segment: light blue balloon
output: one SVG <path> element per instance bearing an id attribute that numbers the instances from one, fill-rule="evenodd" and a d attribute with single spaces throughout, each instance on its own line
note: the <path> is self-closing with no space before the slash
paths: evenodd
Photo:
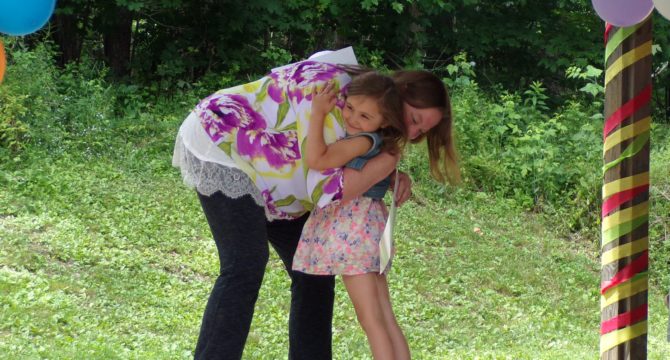
<path id="1" fill-rule="evenodd" d="M 17 36 L 29 34 L 38 30 L 44 26 L 54 12 L 56 0 L 0 0 L 0 33 Z"/>

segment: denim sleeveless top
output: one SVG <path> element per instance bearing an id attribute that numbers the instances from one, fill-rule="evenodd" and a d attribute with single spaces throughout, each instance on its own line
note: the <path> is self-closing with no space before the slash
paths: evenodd
<path id="1" fill-rule="evenodd" d="M 349 161 L 345 166 L 357 170 L 361 170 L 367 162 L 369 160 L 380 153 L 382 142 L 382 136 L 378 133 L 372 133 L 362 132 L 357 134 L 348 136 L 346 137 L 350 138 L 358 136 L 367 136 L 372 140 L 373 144 L 370 150 L 366 153 Z M 363 194 L 363 196 L 375 199 L 382 199 L 389 187 L 391 182 L 391 178 L 390 175 L 373 186 Z"/>

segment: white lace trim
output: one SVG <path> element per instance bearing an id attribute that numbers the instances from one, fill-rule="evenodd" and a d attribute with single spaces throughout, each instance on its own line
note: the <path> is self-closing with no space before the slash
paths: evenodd
<path id="1" fill-rule="evenodd" d="M 189 150 L 182 140 L 181 136 L 177 136 L 172 162 L 173 166 L 179 168 L 184 182 L 188 187 L 193 188 L 203 195 L 209 196 L 220 190 L 226 196 L 232 198 L 237 198 L 249 194 L 259 206 L 264 207 L 266 218 L 271 221 L 279 218 L 271 214 L 260 191 L 245 172 L 239 169 L 204 160 L 199 159 L 194 153 Z"/>

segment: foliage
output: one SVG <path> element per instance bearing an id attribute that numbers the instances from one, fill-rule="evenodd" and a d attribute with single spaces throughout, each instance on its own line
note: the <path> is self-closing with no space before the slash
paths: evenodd
<path id="1" fill-rule="evenodd" d="M 600 77 L 603 71 L 594 67 L 588 64 L 585 70 L 584 70 L 579 67 L 575 66 L 570 66 L 566 71 L 566 77 L 570 79 L 574 79 L 591 80 L 579 90 L 586 93 L 590 95 L 597 101 L 597 99 L 600 95 L 604 94 L 604 86 L 600 84 Z"/>
<path id="2" fill-rule="evenodd" d="M 448 77 L 444 79 L 444 81 L 448 88 L 453 90 L 471 86 L 476 76 L 474 69 L 476 62 L 467 62 L 467 53 L 460 53 L 454 57 L 454 63 L 447 65 L 446 70 L 447 68 Z"/>
<path id="3" fill-rule="evenodd" d="M 653 118 L 657 121 L 663 121 L 666 123 L 670 123 L 670 86 L 667 85 L 670 83 L 670 68 L 668 67 L 670 63 L 670 22 L 662 16 L 656 11 L 654 11 L 653 18 L 653 46 L 652 50 L 653 54 L 653 108 Z"/>
<path id="4" fill-rule="evenodd" d="M 20 120 L 28 111 L 24 104 L 26 101 L 27 96 L 10 96 L 6 88 L 0 87 L 0 147 L 12 152 L 16 152 L 25 146 L 25 137 L 28 131 L 27 125 Z"/>
<path id="5" fill-rule="evenodd" d="M 239 66 L 242 74 L 256 74 L 292 59 L 301 59 L 318 50 L 352 45 L 360 53 L 379 51 L 387 67 L 424 67 L 441 70 L 461 51 L 466 51 L 482 70 L 478 75 L 497 83 L 526 85 L 532 79 L 561 82 L 560 72 L 571 64 L 585 65 L 600 60 L 600 50 L 592 45 L 601 39 L 602 26 L 589 4 L 575 0 L 482 2 L 474 0 L 368 1 L 337 0 L 305 1 L 254 0 L 241 3 L 229 2 L 173 0 L 64 0 L 58 2 L 57 17 L 75 21 L 78 36 L 70 36 L 63 42 L 90 41 L 93 46 L 84 48 L 85 53 L 108 45 L 99 43 L 100 35 L 108 34 L 115 24 L 115 14 L 122 10 L 132 15 L 132 33 L 131 73 L 139 79 L 159 81 L 161 89 L 170 88 L 180 79 L 191 82 L 208 73 L 225 71 L 232 66 Z M 68 30 L 61 24 L 57 23 L 55 35 Z"/>
<path id="6" fill-rule="evenodd" d="M 499 91 L 497 96 L 491 97 L 484 94 L 472 77 L 472 65 L 464 56 L 459 56 L 459 61 L 449 67 L 451 76 L 444 81 L 451 85 L 453 108 L 457 133 L 457 140 L 466 185 L 474 190 L 491 192 L 514 199 L 523 209 L 565 213 L 563 225 L 575 230 L 597 220 L 590 215 L 599 204 L 598 189 L 601 179 L 593 169 L 598 169 L 600 162 L 600 139 L 599 130 L 602 124 L 598 103 L 577 98 L 568 101 L 555 110 L 549 109 L 547 91 L 541 82 L 532 82 L 527 90 L 520 92 Z M 436 196 L 442 196 L 445 190 L 435 189 Z M 418 167 L 413 174 L 423 173 L 425 169 Z M 411 163 L 416 162 L 417 154 L 411 154 Z"/>
<path id="7" fill-rule="evenodd" d="M 602 63 L 602 36 L 604 27 L 589 2 L 573 0 L 530 1 L 522 0 L 487 2 L 476 0 L 403 0 L 385 1 L 321 0 L 317 2 L 301 0 L 254 0 L 236 3 L 232 2 L 173 0 L 63 0 L 58 2 L 50 36 L 59 46 L 61 63 L 86 57 L 105 62 L 112 68 L 111 74 L 149 88 L 152 94 L 172 93 L 204 78 L 210 83 L 222 74 L 234 74 L 235 78 L 254 77 L 278 65 L 302 59 L 319 50 L 353 46 L 362 63 L 379 69 L 426 68 L 448 78 L 459 61 L 457 54 L 465 53 L 478 68 L 473 76 L 484 90 L 501 86 L 511 91 L 529 87 L 533 81 L 541 81 L 547 90 L 549 106 L 553 108 L 572 82 L 562 75 L 569 66 L 583 67 Z M 669 108 L 668 71 L 668 22 L 655 15 L 655 87 L 655 110 L 665 118 Z"/>
<path id="8" fill-rule="evenodd" d="M 53 83 L 56 73 L 52 64 L 53 60 L 53 54 L 48 43 L 39 44 L 34 50 L 27 50 L 23 43 L 10 38 L 3 39 L 8 49 L 8 65 L 6 78 L 0 87 L 0 147 L 11 152 L 15 152 L 25 147 L 29 139 L 29 131 L 32 123 L 50 117 L 57 101 L 51 96 L 55 94 Z M 5 156 L 11 155 L 3 152 Z"/>

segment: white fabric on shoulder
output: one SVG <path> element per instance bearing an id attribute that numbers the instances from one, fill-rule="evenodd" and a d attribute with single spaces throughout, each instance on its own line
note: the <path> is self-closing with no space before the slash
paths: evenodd
<path id="1" fill-rule="evenodd" d="M 198 115 L 193 111 L 187 117 L 180 127 L 178 137 L 187 149 L 200 160 L 216 163 L 229 167 L 238 168 L 235 162 L 213 142 L 201 124 Z"/>
<path id="2" fill-rule="evenodd" d="M 358 62 L 352 47 L 347 47 L 342 49 L 333 51 L 331 50 L 323 50 L 313 54 L 307 59 L 310 60 L 326 63 L 334 64 L 349 65 L 358 65 Z M 275 72 L 282 69 L 300 62 L 298 62 L 274 68 L 270 71 Z"/>
<path id="3" fill-rule="evenodd" d="M 321 56 L 329 54 L 333 52 L 332 50 L 324 50 L 317 52 L 308 57 L 309 60 L 313 60 L 317 59 Z"/>

